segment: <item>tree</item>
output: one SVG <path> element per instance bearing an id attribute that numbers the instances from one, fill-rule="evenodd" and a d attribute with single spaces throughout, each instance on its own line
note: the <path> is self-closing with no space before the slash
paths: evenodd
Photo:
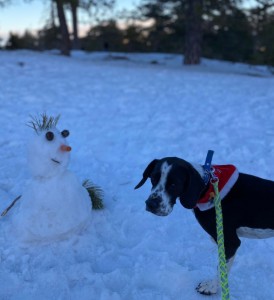
<path id="1" fill-rule="evenodd" d="M 167 47 L 176 53 L 180 52 L 185 54 L 184 59 L 184 64 L 197 64 L 200 62 L 202 42 L 202 24 L 203 0 L 154 0 L 152 1 L 146 0 L 139 8 L 142 18 L 148 20 L 153 20 L 153 24 L 149 30 L 147 35 L 148 41 L 152 46 L 152 51 L 164 51 Z"/>
<path id="2" fill-rule="evenodd" d="M 274 13 L 273 9 L 274 5 L 274 0 L 257 0 L 257 6 L 253 7 L 249 12 L 250 21 L 249 21 L 252 26 L 252 30 L 254 38 L 254 46 L 253 59 L 255 63 L 263 64 L 274 65 L 274 48 L 273 44 L 274 36 Z"/>
<path id="3" fill-rule="evenodd" d="M 185 26 L 186 30 L 185 43 L 185 47 L 184 64 L 189 65 L 196 64 L 200 63 L 202 44 L 202 22 L 203 4 L 203 0 L 187 0 L 185 4 L 186 20 L 186 24 Z"/>
<path id="4" fill-rule="evenodd" d="M 78 17 L 77 12 L 79 5 L 79 0 L 69 0 L 71 12 L 72 13 L 72 17 L 73 33 L 73 46 L 72 44 L 73 49 L 80 49 L 80 45 L 78 31 Z"/>
<path id="5" fill-rule="evenodd" d="M 124 33 L 123 42 L 124 47 L 124 51 L 135 52 L 143 52 L 147 50 L 146 47 L 145 35 L 143 33 L 144 31 L 144 27 L 133 24 L 129 24 L 125 29 L 123 33 Z"/>
<path id="6" fill-rule="evenodd" d="M 48 24 L 44 26 L 41 30 L 38 31 L 38 41 L 39 49 L 43 50 L 48 49 L 46 50 L 55 49 L 60 49 L 61 42 L 60 39 L 60 28 L 53 23 L 52 24 Z"/>
<path id="7" fill-rule="evenodd" d="M 10 33 L 9 38 L 6 44 L 5 48 L 9 50 L 24 49 L 36 50 L 38 45 L 36 37 L 28 31 L 26 30 L 24 34 L 21 36 L 20 36 L 16 34 Z"/>
<path id="8" fill-rule="evenodd" d="M 207 16 L 207 22 L 204 21 L 203 38 L 203 56 L 210 58 L 215 58 L 223 60 L 248 62 L 252 59 L 253 45 L 252 28 L 247 15 L 245 12 L 236 7 L 230 7 L 232 8 Z"/>
<path id="9" fill-rule="evenodd" d="M 56 25 L 56 15 L 55 17 L 56 11 L 56 4 L 52 0 L 51 4 L 50 15 L 46 22 L 45 26 L 42 29 L 38 31 L 38 41 L 39 49 L 41 50 L 48 49 L 46 50 L 55 49 L 60 49 L 61 47 L 61 40 L 60 29 L 58 25 Z"/>
<path id="10" fill-rule="evenodd" d="M 85 38 L 83 40 L 84 49 L 91 51 L 101 50 L 122 51 L 123 49 L 123 32 L 119 29 L 115 20 L 110 20 L 106 22 L 105 21 L 100 23 L 96 26 L 92 27 Z"/>
<path id="11" fill-rule="evenodd" d="M 155 49 L 159 52 L 159 49 L 167 49 L 166 43 L 173 52 L 180 51 L 184 53 L 184 64 L 199 64 L 203 48 L 203 34 L 206 29 L 209 33 L 216 26 L 215 22 L 219 16 L 227 15 L 232 11 L 241 0 L 155 0 L 145 0 L 140 7 L 140 11 L 143 18 L 150 19 L 154 21 L 148 34 L 149 42 L 156 45 Z M 208 27 L 212 25 L 212 29 Z"/>
<path id="12" fill-rule="evenodd" d="M 80 7 L 82 9 L 89 13 L 93 10 L 96 10 L 95 15 L 96 15 L 101 11 L 107 10 L 112 8 L 114 6 L 115 0 L 65 0 L 67 5 L 66 6 L 70 9 L 72 17 L 73 39 L 73 43 L 72 45 L 73 49 L 80 49 L 81 47 L 79 38 L 78 25 L 78 11 Z"/>
<path id="13" fill-rule="evenodd" d="M 233 16 L 230 20 L 234 22 L 234 15 L 230 12 L 236 11 L 240 11 L 236 9 L 237 4 L 241 2 L 241 0 L 221 0 L 223 1 L 215 0 L 185 0 L 186 26 L 185 53 L 184 64 L 199 64 L 202 53 L 202 48 L 203 36 L 206 25 L 212 24 L 214 26 L 210 30 L 216 26 L 212 20 L 212 19 L 216 20 L 216 17 L 221 16 L 220 20 L 224 20 L 223 17 L 227 15 Z M 229 27 L 229 22 L 225 24 Z"/>
<path id="14" fill-rule="evenodd" d="M 64 4 L 63 0 L 54 0 L 56 3 L 57 12 L 59 21 L 61 36 L 61 54 L 66 56 L 70 56 L 70 48 L 71 48 L 70 44 L 70 40 L 68 28 L 65 15 L 64 8 Z"/>
<path id="15" fill-rule="evenodd" d="M 184 24 L 185 16 L 184 7 L 183 5 L 184 1 L 176 0 L 154 0 L 152 1 L 146 0 L 137 8 L 137 12 L 135 12 L 135 19 L 139 18 L 141 22 L 151 23 L 151 26 L 143 27 L 142 34 L 142 38 L 146 45 L 146 51 L 161 52 L 167 52 L 182 53 L 183 49 L 183 43 L 185 32 Z"/>
<path id="16" fill-rule="evenodd" d="M 6 44 L 5 48 L 9 50 L 14 50 L 22 48 L 21 45 L 20 37 L 16 34 L 10 33 L 9 36 L 8 40 Z"/>

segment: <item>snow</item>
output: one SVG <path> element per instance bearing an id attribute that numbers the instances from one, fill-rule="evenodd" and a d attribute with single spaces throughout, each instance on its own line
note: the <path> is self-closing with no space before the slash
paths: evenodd
<path id="1" fill-rule="evenodd" d="M 182 56 L 172 55 L 110 54 L 100 53 L 85 54 L 77 51 L 70 59 L 50 53 L 39 53 L 24 51 L 9 52 L 1 51 L 0 56 L 0 126 L 1 130 L 0 149 L 0 210 L 4 209 L 32 180 L 27 161 L 27 146 L 34 131 L 26 126 L 30 116 L 45 112 L 51 115 L 62 114 L 58 127 L 70 130 L 70 135 L 67 139 L 72 148 L 69 169 L 79 180 L 90 179 L 105 191 L 105 208 L 101 211 L 93 211 L 89 226 L 79 233 L 70 235 L 67 239 L 46 244 L 21 245 L 12 234 L 11 219 L 17 208 L 13 208 L 0 222 L 1 231 L 0 242 L 1 282 L 0 299 L 30 299 L 163 300 L 197 300 L 206 298 L 196 293 L 195 288 L 199 282 L 215 276 L 217 261 L 216 247 L 201 228 L 190 210 L 185 209 L 178 203 L 168 217 L 159 217 L 145 211 L 145 203 L 151 188 L 149 182 L 135 192 L 134 187 L 140 180 L 144 169 L 151 160 L 168 156 L 178 156 L 195 163 L 203 163 L 208 149 L 216 151 L 213 160 L 215 164 L 235 164 L 240 171 L 274 180 L 274 172 L 271 167 L 274 161 L 274 78 L 266 68 L 206 60 L 198 67 L 181 67 Z M 254 240 L 243 239 L 229 277 L 231 300 L 246 300 L 273 299 L 274 263 L 273 257 L 274 239 Z M 219 294 L 210 299 L 220 299 Z"/>
<path id="2" fill-rule="evenodd" d="M 34 131 L 34 135 L 28 143 L 28 156 L 27 165 L 30 170 L 31 175 L 31 179 L 29 183 L 23 191 L 22 196 L 15 210 L 11 213 L 12 221 L 8 225 L 11 229 L 10 235 L 19 243 L 50 243 L 53 241 L 59 241 L 79 232 L 86 228 L 91 218 L 92 203 L 88 193 L 73 173 L 67 170 L 71 148 L 67 143 L 61 132 L 57 129 L 58 117 L 49 116 L 43 115 L 35 117 L 31 122 Z"/>
<path id="3" fill-rule="evenodd" d="M 47 130 L 43 129 L 36 132 L 33 128 L 33 136 L 27 144 L 27 168 L 29 168 L 32 177 L 40 180 L 58 176 L 65 172 L 68 166 L 70 157 L 70 151 L 61 151 L 61 146 L 67 145 L 66 139 L 62 137 L 60 132 L 56 127 L 51 128 Z M 49 141 L 46 136 L 48 133 L 52 135 L 53 139 Z M 43 119 L 40 115 L 36 118 Z"/>

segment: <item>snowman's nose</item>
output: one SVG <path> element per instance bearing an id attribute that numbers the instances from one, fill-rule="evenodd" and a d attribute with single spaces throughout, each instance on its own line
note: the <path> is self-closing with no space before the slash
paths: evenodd
<path id="1" fill-rule="evenodd" d="M 60 147 L 60 149 L 61 151 L 70 152 L 72 148 L 69 146 L 62 144 Z"/>

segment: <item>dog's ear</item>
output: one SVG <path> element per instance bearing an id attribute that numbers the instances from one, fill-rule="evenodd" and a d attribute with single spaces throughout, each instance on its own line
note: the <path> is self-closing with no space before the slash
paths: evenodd
<path id="1" fill-rule="evenodd" d="M 191 166 L 188 170 L 187 172 L 188 172 L 183 192 L 181 196 L 180 197 L 180 201 L 182 205 L 186 208 L 191 209 L 195 207 L 205 187 L 204 181 L 203 180 L 199 173 Z"/>
<path id="2" fill-rule="evenodd" d="M 137 189 L 141 187 L 146 181 L 150 176 L 156 164 L 159 160 L 158 159 L 154 159 L 154 160 L 150 162 L 143 173 L 143 177 L 140 182 L 136 185 L 134 189 Z"/>

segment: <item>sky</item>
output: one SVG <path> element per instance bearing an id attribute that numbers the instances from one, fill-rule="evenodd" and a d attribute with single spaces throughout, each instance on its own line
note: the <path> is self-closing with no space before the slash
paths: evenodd
<path id="1" fill-rule="evenodd" d="M 14 2 L 0 9 L 0 38 L 4 38 L 11 32 L 23 33 L 26 29 L 31 30 L 36 30 L 41 28 L 45 24 L 45 20 L 48 18 L 50 5 L 50 1 L 29 1 L 17 0 L 16 4 Z M 133 7 L 139 0 L 116 0 L 116 4 L 115 11 L 125 9 L 129 9 Z M 85 18 L 87 22 L 89 21 L 86 13 Z"/>
<path id="2" fill-rule="evenodd" d="M 9 32 L 18 33 L 24 33 L 26 29 L 33 31 L 42 28 L 45 22 L 49 15 L 50 1 L 34 1 L 12 0 L 14 2 L 0 9 L 0 38 L 5 39 L 8 37 Z M 115 12 L 123 9 L 131 9 L 142 0 L 116 0 Z M 85 20 L 86 25 L 81 25 L 82 32 L 86 29 L 90 27 L 90 21 L 86 13 L 80 18 Z M 246 6 L 254 4 L 256 0 L 245 0 L 244 3 Z"/>

